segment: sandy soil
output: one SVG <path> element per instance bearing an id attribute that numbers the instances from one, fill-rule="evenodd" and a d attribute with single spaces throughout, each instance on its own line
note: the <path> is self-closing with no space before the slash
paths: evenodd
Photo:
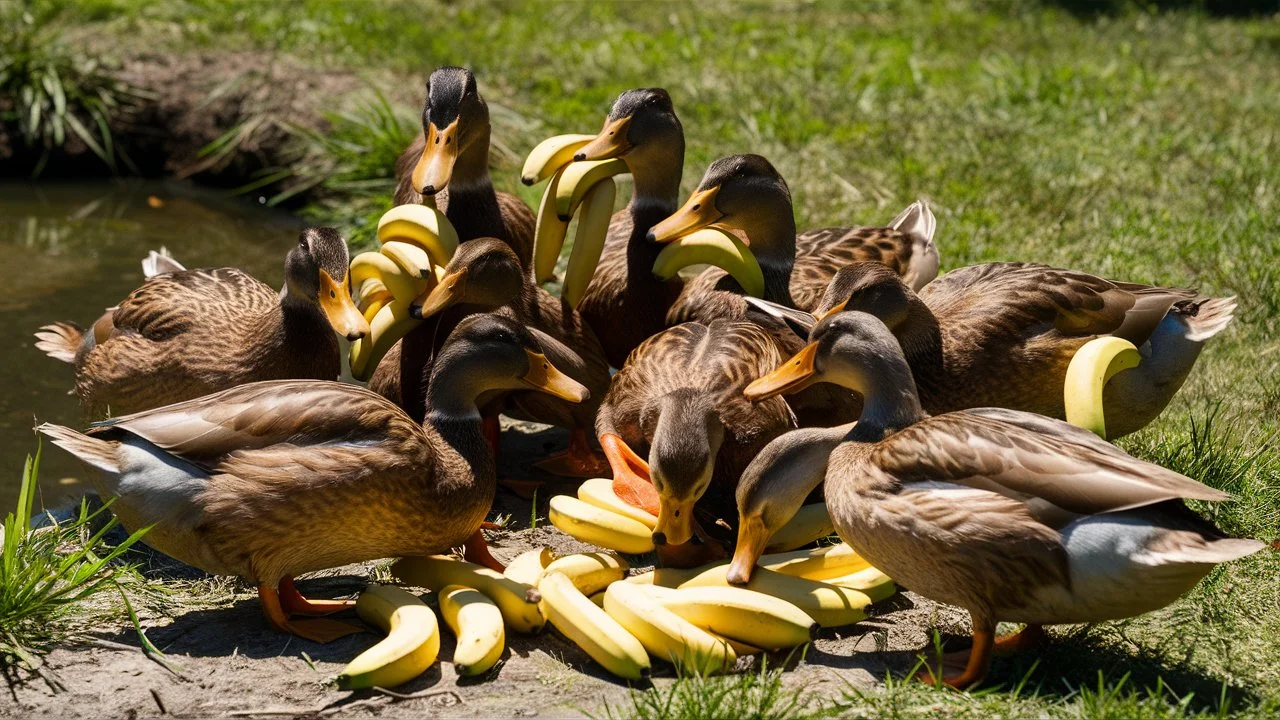
<path id="1" fill-rule="evenodd" d="M 453 636 L 443 631 L 440 661 L 416 680 L 395 690 L 409 699 L 366 691 L 344 693 L 328 683 L 348 661 L 380 638 L 374 634 L 358 634 L 324 645 L 275 633 L 264 623 L 253 588 L 226 579 L 198 579 L 198 573 L 159 556 L 149 558 L 144 571 L 155 578 L 177 578 L 176 608 L 167 613 L 141 613 L 148 636 L 180 670 L 177 676 L 144 655 L 128 619 L 91 629 L 83 639 L 53 651 L 47 664 L 68 689 L 55 695 L 38 679 L 15 689 L 0 703 L 0 717 L 153 717 L 164 714 L 186 717 L 574 717 L 600 713 L 604 703 L 625 703 L 628 687 L 595 665 L 586 654 L 550 628 L 536 637 L 509 635 L 505 660 L 484 678 L 459 679 L 448 660 L 453 650 Z M 904 592 L 875 606 L 873 617 L 854 626 L 823 632 L 801 661 L 792 657 L 785 681 L 813 693 L 836 695 L 849 684 L 869 687 L 888 671 L 905 672 L 928 641 L 930 627 L 962 632 L 966 619 L 960 614 Z M 528 549 L 545 545 L 563 553 L 591 549 L 546 524 L 546 497 L 574 489 L 575 483 L 552 482 L 538 493 L 537 528 L 530 528 L 531 504 L 500 488 L 494 514 L 510 513 L 510 529 L 490 535 L 494 555 L 505 561 Z M 504 477 L 533 477 L 525 461 L 564 446 L 564 433 L 512 426 L 504 434 Z M 299 582 L 303 593 L 320 597 L 354 596 L 379 564 L 339 568 Z M 655 667 L 654 684 L 669 683 L 674 675 L 671 667 Z M 630 558 L 637 569 L 653 563 L 652 556 Z M 742 658 L 738 669 L 752 668 L 760 658 Z"/>

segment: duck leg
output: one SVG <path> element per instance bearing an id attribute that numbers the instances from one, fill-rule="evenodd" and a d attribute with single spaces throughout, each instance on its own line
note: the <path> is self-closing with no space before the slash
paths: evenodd
<path id="1" fill-rule="evenodd" d="M 292 578 L 287 576 L 280 580 L 278 588 L 280 603 L 285 612 L 291 615 L 324 616 L 352 608 L 355 604 L 355 600 L 315 599 L 309 599 L 303 596 L 297 589 Z"/>
<path id="2" fill-rule="evenodd" d="M 943 675 L 944 670 L 965 656 L 965 652 L 949 653 L 943 657 L 942 666 L 936 670 L 929 664 L 916 675 L 917 679 L 927 684 L 934 685 L 938 684 L 938 676 L 942 674 L 941 683 L 955 689 L 965 689 L 984 681 L 990 667 L 994 642 L 994 622 L 985 622 L 974 616 L 973 621 L 973 643 L 964 660 L 963 670 L 959 674 Z"/>
<path id="3" fill-rule="evenodd" d="M 993 647 L 996 654 L 1010 654 L 1035 649 L 1046 643 L 1048 639 L 1042 625 L 1028 624 L 1019 632 L 1009 635 L 1000 636 L 995 638 Z"/>
<path id="4" fill-rule="evenodd" d="M 505 570 L 505 566 L 490 553 L 481 529 L 477 529 L 474 534 L 464 542 L 464 560 L 490 568 L 500 573 Z"/>
<path id="5" fill-rule="evenodd" d="M 539 462 L 535 466 L 549 473 L 564 477 L 573 477 L 590 478 L 604 476 L 610 469 L 610 465 L 606 457 L 593 450 L 588 441 L 585 428 L 574 428 L 571 432 L 568 450 L 553 455 Z"/>
<path id="6" fill-rule="evenodd" d="M 280 632 L 291 634 L 319 643 L 327 643 L 350 634 L 362 632 L 363 628 L 354 624 L 326 618 L 315 618 L 293 619 L 286 613 L 281 603 L 280 593 L 277 589 L 264 585 L 259 585 L 258 592 L 263 611 L 270 625 Z"/>
<path id="7" fill-rule="evenodd" d="M 660 510 L 659 496 L 652 483 L 647 462 L 634 453 L 620 436 L 612 433 L 602 435 L 599 439 L 613 474 L 613 490 L 618 497 L 627 503 L 657 516 Z"/>

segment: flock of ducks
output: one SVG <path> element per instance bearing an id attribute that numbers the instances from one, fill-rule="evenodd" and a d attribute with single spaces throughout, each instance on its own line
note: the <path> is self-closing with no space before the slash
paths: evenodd
<path id="1" fill-rule="evenodd" d="M 145 540 L 160 550 L 208 572 L 240 576 L 257 585 L 266 617 L 277 629 L 324 641 L 350 629 L 319 616 L 347 605 L 300 596 L 292 576 L 376 558 L 434 554 L 462 545 L 468 558 L 495 567 L 480 532 L 495 495 L 499 413 L 569 428 L 570 448 L 542 465 L 565 476 L 612 475 L 618 495 L 660 517 L 654 538 L 663 564 L 692 565 L 726 555 L 723 529 L 738 538 L 730 576 L 745 583 L 770 534 L 820 487 L 839 535 L 870 562 L 918 594 L 965 608 L 972 614 L 974 647 L 948 684 L 965 687 L 985 678 L 992 648 L 1027 647 L 1045 625 L 1126 617 L 1168 604 L 1218 564 L 1255 552 L 1262 543 L 1229 538 L 1185 507 L 1184 499 L 1223 501 L 1228 495 L 1131 456 L 1095 435 L 1064 422 L 1063 381 L 1074 352 L 1095 337 L 1120 336 L 1140 348 L 1141 361 L 1105 385 L 1106 435 L 1124 436 L 1154 419 L 1182 384 L 1206 341 L 1230 323 L 1235 300 L 1117 281 L 1032 263 L 990 263 L 938 274 L 934 216 L 925 202 L 913 203 L 886 226 L 797 230 L 788 186 L 767 159 L 741 154 L 714 161 L 687 202 L 679 204 L 685 139 L 670 96 L 662 89 L 632 89 L 617 97 L 600 132 L 574 160 L 623 159 L 634 177 L 633 197 L 614 217 L 592 281 L 575 309 L 537 284 L 530 266 L 536 217 L 518 197 L 494 190 L 489 174 L 490 115 L 470 71 L 446 67 L 430 75 L 420 135 L 397 163 L 397 204 L 433 197 L 463 241 L 432 293 L 414 310 L 426 320 L 383 358 L 367 388 L 341 383 L 338 335 L 355 340 L 370 330 L 350 296 L 347 243 L 332 228 L 306 229 L 285 261 L 285 288 L 278 293 L 236 269 L 187 270 L 167 259 L 144 284 L 85 331 L 67 322 L 41 328 L 39 348 L 75 366 L 76 391 L 89 414 L 115 414 L 84 432 L 46 423 L 39 432 L 102 472 L 97 485 L 127 527 L 154 526 Z M 733 277 L 715 266 L 689 278 L 660 279 L 651 270 L 664 245 L 707 226 L 728 230 L 747 242 L 765 277 L 763 297 L 749 297 Z M 994 638 L 999 621 L 1029 624 L 1014 638 Z"/>

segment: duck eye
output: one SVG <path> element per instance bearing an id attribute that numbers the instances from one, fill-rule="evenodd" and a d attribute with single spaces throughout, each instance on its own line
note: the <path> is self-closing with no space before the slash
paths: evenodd
<path id="1" fill-rule="evenodd" d="M 336 291 L 332 290 L 330 290 L 330 297 L 332 298 L 336 298 Z"/>
<path id="2" fill-rule="evenodd" d="M 697 203 L 691 208 L 694 212 L 700 210 L 701 205 L 699 204 L 701 203 Z"/>

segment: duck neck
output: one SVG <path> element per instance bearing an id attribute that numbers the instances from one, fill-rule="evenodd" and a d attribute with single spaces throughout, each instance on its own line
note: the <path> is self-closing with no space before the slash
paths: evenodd
<path id="1" fill-rule="evenodd" d="M 863 396 L 864 403 L 862 413 L 851 434 L 852 439 L 869 442 L 876 442 L 925 418 L 911 371 L 901 353 L 887 351 L 878 355 L 878 362 L 855 382 L 848 385 Z"/>
<path id="2" fill-rule="evenodd" d="M 488 163 L 490 142 L 487 126 L 479 137 L 460 152 L 456 160 L 447 188 L 447 198 L 446 215 L 463 241 L 480 237 L 495 237 L 509 241 L 503 221 L 498 198 L 489 174 Z"/>
<path id="3" fill-rule="evenodd" d="M 936 318 L 923 302 L 914 297 L 907 319 L 894 332 L 900 344 L 919 391 L 932 398 L 944 390 L 946 369 L 939 323 Z"/>
<path id="4" fill-rule="evenodd" d="M 291 294 L 287 286 L 281 293 L 278 306 L 271 308 L 253 322 L 253 334 L 263 341 L 254 343 L 256 350 L 264 354 L 271 354 L 283 348 L 305 348 L 304 356 L 330 362 L 337 356 L 338 348 L 337 339 L 325 316 L 315 303 Z M 296 353 L 286 353 L 294 359 L 303 356 Z"/>
<path id="5" fill-rule="evenodd" d="M 650 463 L 670 467 L 673 463 L 686 465 L 684 476 L 691 477 L 703 466 L 712 464 L 724 440 L 724 425 L 705 395 L 689 390 L 677 390 L 661 397 L 657 405 L 658 418 L 650 445 Z"/>
<path id="6" fill-rule="evenodd" d="M 794 306 L 790 291 L 790 282 L 795 262 L 796 246 L 796 227 L 791 203 L 777 203 L 778 207 L 764 213 L 760 221 L 752 224 L 751 231 L 747 232 L 750 248 L 760 265 L 765 283 L 765 299 L 792 307 Z"/>
<path id="7" fill-rule="evenodd" d="M 496 467 L 492 453 L 484 437 L 477 401 L 480 391 L 473 364 L 443 357 L 436 362 L 426 394 L 426 413 L 423 426 L 433 441 L 436 466 L 449 471 L 438 473 L 440 488 L 446 495 L 466 491 L 466 503 L 482 504 L 487 512 L 496 490 Z"/>

